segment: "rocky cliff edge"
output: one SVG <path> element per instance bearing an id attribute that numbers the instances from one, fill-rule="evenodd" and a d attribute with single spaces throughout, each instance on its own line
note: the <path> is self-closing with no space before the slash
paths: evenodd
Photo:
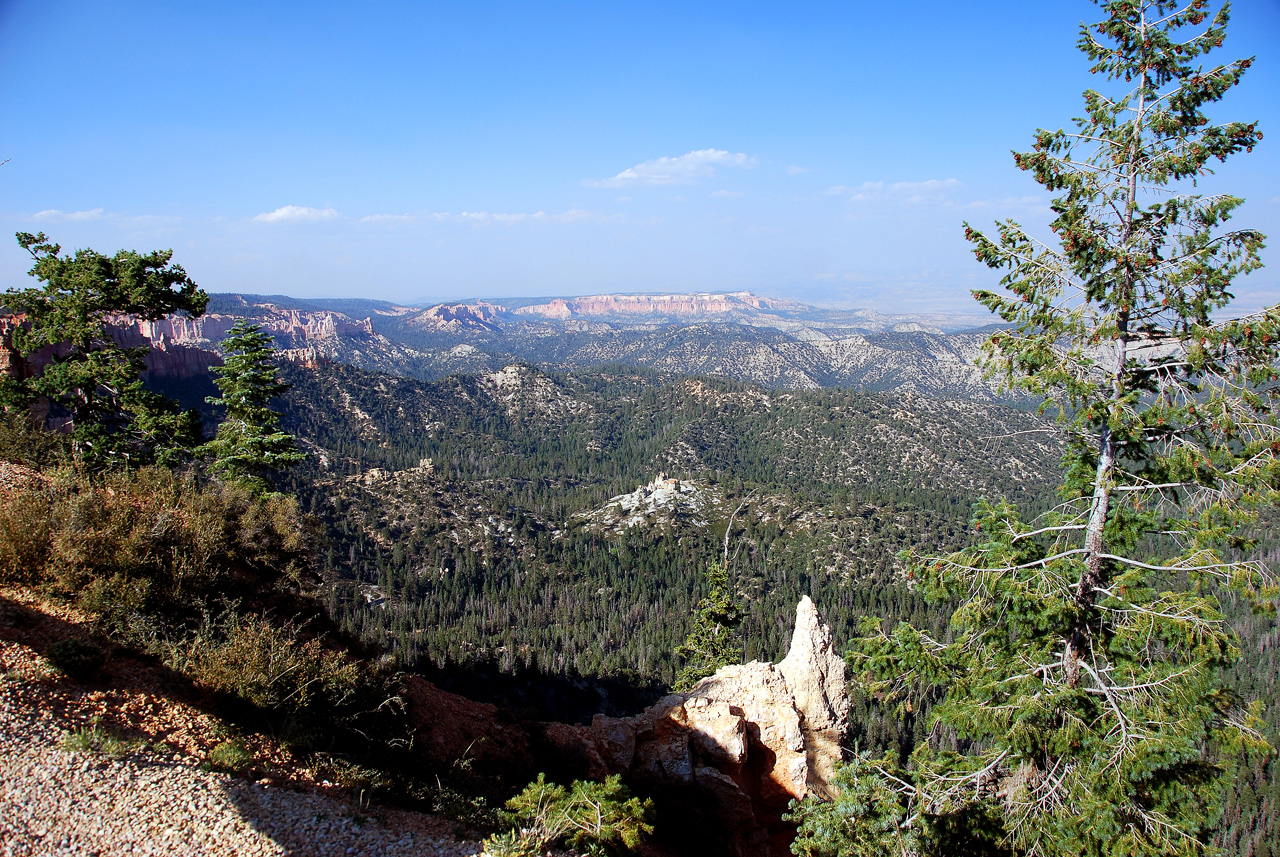
<path id="1" fill-rule="evenodd" d="M 830 629 L 821 620 L 812 601 L 807 596 L 800 602 L 790 652 L 779 664 L 756 662 L 722 668 L 686 693 L 670 695 L 638 715 L 621 719 L 597 715 L 590 726 L 544 724 L 545 741 L 565 760 L 577 760 L 586 775 L 597 778 L 616 773 L 647 789 L 688 789 L 711 803 L 729 835 L 729 852 L 745 857 L 787 855 L 794 829 L 781 818 L 791 800 L 829 791 L 829 778 L 840 755 L 840 739 L 846 727 L 849 706 L 842 658 L 834 651 Z"/>

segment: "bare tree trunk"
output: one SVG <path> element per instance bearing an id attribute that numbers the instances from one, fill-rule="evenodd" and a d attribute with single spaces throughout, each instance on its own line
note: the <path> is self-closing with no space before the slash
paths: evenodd
<path id="1" fill-rule="evenodd" d="M 1067 641 L 1064 656 L 1067 683 L 1073 687 L 1078 683 L 1081 659 L 1087 656 L 1091 637 L 1090 622 L 1096 593 L 1102 574 L 1103 555 L 1106 551 L 1104 530 L 1108 516 L 1112 491 L 1112 476 L 1116 461 L 1118 444 L 1109 426 L 1105 422 L 1100 428 L 1098 440 L 1098 462 L 1094 478 L 1090 514 L 1085 533 L 1085 568 L 1079 580 L 1076 598 L 1077 618 Z M 1124 270 L 1116 307 L 1116 333 L 1114 341 L 1114 365 L 1112 379 L 1112 402 L 1118 404 L 1126 393 L 1125 370 L 1131 307 L 1135 282 L 1132 270 Z M 1145 101 L 1147 80 L 1145 75 L 1139 86 L 1133 137 L 1128 149 L 1126 205 L 1122 220 L 1121 245 L 1126 249 L 1133 230 L 1133 215 L 1137 202 L 1137 164 L 1146 105 Z M 1141 32 L 1144 39 L 1146 30 L 1144 9 Z"/>

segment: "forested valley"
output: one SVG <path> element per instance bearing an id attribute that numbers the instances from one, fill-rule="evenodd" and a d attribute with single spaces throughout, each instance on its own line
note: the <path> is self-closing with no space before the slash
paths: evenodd
<path id="1" fill-rule="evenodd" d="M 740 505 L 727 541 L 734 584 L 747 613 L 742 636 L 744 659 L 771 659 L 784 649 L 794 604 L 806 591 L 814 597 L 839 633 L 848 637 L 862 614 L 904 617 L 922 610 L 894 557 L 907 547 L 951 548 L 963 542 L 969 504 L 979 495 L 1005 494 L 1032 508 L 1048 503 L 1056 445 L 1049 423 L 1027 413 L 995 406 L 842 391 L 780 393 L 718 379 L 667 378 L 623 370 L 557 377 L 519 366 L 498 375 L 423 383 L 332 365 L 318 371 L 290 369 L 285 424 L 313 447 L 311 460 L 291 474 L 291 486 L 326 523 L 333 609 L 343 622 L 411 666 L 493 663 L 504 671 L 525 670 L 664 685 L 675 677 L 674 649 L 685 637 L 691 608 L 701 595 L 701 570 L 724 549 L 729 519 Z M 661 474 L 692 485 L 693 508 L 661 508 L 628 523 L 589 514 Z"/>
<path id="2" fill-rule="evenodd" d="M 971 541 L 970 510 L 976 498 L 1006 496 L 1030 512 L 1052 504 L 1060 442 L 1050 421 L 1017 408 L 914 396 L 839 390 L 781 392 L 723 379 L 671 376 L 619 367 L 569 374 L 546 373 L 521 364 L 490 376 L 454 376 L 432 384 L 333 364 L 314 369 L 285 366 L 284 425 L 301 438 L 310 456 L 282 485 L 324 523 L 323 559 L 330 610 L 343 625 L 400 663 L 461 692 L 503 704 L 519 716 L 584 721 L 597 711 L 619 714 L 636 710 L 667 690 L 679 666 L 674 652 L 689 631 L 693 607 L 705 593 L 704 568 L 728 547 L 732 583 L 743 608 L 742 659 L 777 659 L 786 648 L 795 603 L 803 593 L 812 595 L 840 640 L 852 639 L 865 615 L 945 631 L 946 613 L 928 608 L 897 558 L 902 550 L 948 551 Z M 1277 785 L 1267 759 L 1245 759 L 1223 818 L 1220 840 L 1233 853 L 1257 853 L 1276 825 Z M 1244 696 L 1265 701 L 1267 723 L 1275 726 L 1276 622 L 1233 604 L 1246 655 L 1230 678 Z M 901 716 L 856 695 L 850 733 L 861 746 L 910 748 L 925 730 L 927 710 Z M 630 519 L 608 509 L 609 500 L 652 482 L 661 473 L 691 488 L 685 505 L 658 506 Z M 1277 550 L 1272 532 L 1262 529 L 1265 550 Z"/>

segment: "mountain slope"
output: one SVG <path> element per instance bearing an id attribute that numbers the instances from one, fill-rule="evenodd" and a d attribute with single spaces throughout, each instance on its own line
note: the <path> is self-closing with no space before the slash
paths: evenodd
<path id="1" fill-rule="evenodd" d="M 453 373 L 492 373 L 515 361 L 527 361 L 548 370 L 575 371 L 616 364 L 682 374 L 715 375 L 781 389 L 848 387 L 996 401 L 1001 395 L 976 366 L 985 332 L 942 331 L 939 317 L 882 316 L 872 312 L 824 310 L 744 293 L 717 294 L 601 296 L 503 304 L 489 301 L 443 304 L 421 309 L 369 301 L 308 301 L 247 295 L 216 295 L 205 319 L 168 321 L 139 327 L 137 333 L 164 347 L 212 350 L 235 318 L 251 318 L 272 333 L 286 358 L 300 363 L 337 362 L 429 381 Z"/>
<path id="2" fill-rule="evenodd" d="M 492 660 L 506 666 L 597 676 L 631 672 L 644 681 L 669 679 L 687 615 L 700 593 L 701 568 L 721 549 L 730 514 L 742 503 L 729 537 L 748 618 L 743 640 L 746 652 L 771 652 L 783 643 L 772 619 L 809 591 L 845 636 L 857 617 L 897 589 L 900 569 L 895 555 L 904 548 L 956 546 L 963 538 L 970 503 L 978 496 L 1000 494 L 1030 507 L 1046 503 L 1060 445 L 1050 423 L 1009 407 L 915 396 L 826 390 L 781 392 L 725 380 L 628 371 L 548 374 L 523 364 L 475 377 L 456 376 L 429 383 L 332 365 L 313 370 L 290 368 L 286 423 L 316 455 L 290 482 L 329 525 L 333 608 L 356 631 L 419 665 Z M 689 505 L 655 506 L 627 524 L 610 506 L 663 474 L 689 488 Z"/>

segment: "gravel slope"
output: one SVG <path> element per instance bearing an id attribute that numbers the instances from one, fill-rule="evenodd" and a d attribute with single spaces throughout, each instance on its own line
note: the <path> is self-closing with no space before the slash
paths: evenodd
<path id="1" fill-rule="evenodd" d="M 193 732 L 207 732 L 206 718 L 176 702 L 133 690 L 98 691 L 49 675 L 39 664 L 36 649 L 15 640 L 14 624 L 0 620 L 0 857 L 23 855 L 239 855 L 254 857 L 261 855 L 361 855 L 462 857 L 481 853 L 480 843 L 454 839 L 449 822 L 412 812 L 355 807 L 343 794 L 201 770 Z M 86 726 L 96 716 L 105 724 L 126 725 L 143 748 L 117 761 L 97 751 L 72 751 L 61 748 L 69 731 Z"/>
<path id="2" fill-rule="evenodd" d="M 117 762 L 95 753 L 78 753 L 59 749 L 62 732 L 30 711 L 15 710 L 9 679 L 0 684 L 0 843 L 0 855 L 246 855 L 468 855 L 480 852 L 479 844 L 454 841 L 442 823 L 407 813 L 390 813 L 382 820 L 354 816 L 350 804 L 321 794 L 298 792 L 202 771 L 176 760 L 143 753 Z"/>

